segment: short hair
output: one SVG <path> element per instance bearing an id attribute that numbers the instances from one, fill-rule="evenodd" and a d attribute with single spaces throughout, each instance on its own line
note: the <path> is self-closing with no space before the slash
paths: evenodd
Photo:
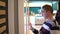
<path id="1" fill-rule="evenodd" d="M 52 6 L 48 5 L 44 5 L 42 8 L 47 11 L 51 11 L 52 15 L 53 14 L 53 10 Z"/>

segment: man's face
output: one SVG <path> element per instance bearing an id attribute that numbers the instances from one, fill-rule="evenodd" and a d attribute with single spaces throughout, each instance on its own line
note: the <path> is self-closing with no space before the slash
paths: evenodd
<path id="1" fill-rule="evenodd" d="M 45 18 L 49 17 L 47 15 L 47 11 L 43 9 L 41 11 L 43 17 Z"/>

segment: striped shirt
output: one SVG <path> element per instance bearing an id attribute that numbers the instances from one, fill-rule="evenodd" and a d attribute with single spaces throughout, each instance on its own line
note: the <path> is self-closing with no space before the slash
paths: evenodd
<path id="1" fill-rule="evenodd" d="M 54 26 L 56 26 L 54 21 L 47 21 L 49 22 L 44 22 L 44 23 L 41 28 L 39 32 L 35 29 L 33 28 L 31 29 L 34 34 L 51 34 L 51 32 L 49 31 L 54 30 Z M 56 27 L 55 28 L 56 30 Z"/>
<path id="2" fill-rule="evenodd" d="M 43 33 L 44 31 L 44 34 L 50 34 L 50 30 L 54 30 L 54 28 L 52 28 L 56 25 L 55 24 L 54 22 L 44 22 L 44 24 L 43 24 L 41 29 Z"/>

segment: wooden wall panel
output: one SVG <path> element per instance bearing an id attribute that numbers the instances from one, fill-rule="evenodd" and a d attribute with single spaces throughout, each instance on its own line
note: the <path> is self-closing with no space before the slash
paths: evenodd
<path id="1" fill-rule="evenodd" d="M 8 1 L 6 0 L 0 0 L 0 34 L 8 34 Z"/>
<path id="2" fill-rule="evenodd" d="M 6 26 L 2 26 L 0 29 L 0 33 L 4 31 L 5 29 L 6 31 Z"/>
<path id="3" fill-rule="evenodd" d="M 1 20 L 0 18 L 0 24 L 5 23 L 6 22 L 6 18 L 2 18 Z"/>
<path id="4" fill-rule="evenodd" d="M 6 4 L 6 3 L 1 1 L 0 2 L 0 6 L 4 6 L 5 8 Z"/>
<path id="5" fill-rule="evenodd" d="M 6 14 L 6 11 L 4 10 L 0 10 L 0 15 L 2 15 Z"/>

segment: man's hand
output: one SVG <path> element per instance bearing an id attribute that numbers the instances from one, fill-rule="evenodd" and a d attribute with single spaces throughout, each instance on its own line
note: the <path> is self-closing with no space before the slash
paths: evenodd
<path id="1" fill-rule="evenodd" d="M 30 21 L 28 21 L 28 28 L 31 29 L 32 29 L 32 25 Z"/>

